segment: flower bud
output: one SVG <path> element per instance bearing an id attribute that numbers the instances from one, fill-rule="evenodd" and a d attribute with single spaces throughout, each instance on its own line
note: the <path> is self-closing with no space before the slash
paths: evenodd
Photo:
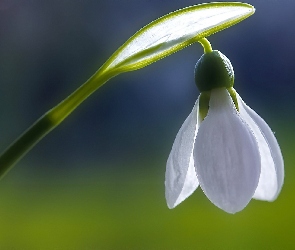
<path id="1" fill-rule="evenodd" d="M 207 91 L 211 91 L 212 89 L 224 87 L 229 88 L 233 87 L 234 81 L 234 73 L 233 68 L 229 59 L 224 55 L 220 52 L 216 50 L 208 53 L 203 54 L 202 56 L 198 61 L 195 67 L 195 81 L 198 88 L 200 92 Z"/>

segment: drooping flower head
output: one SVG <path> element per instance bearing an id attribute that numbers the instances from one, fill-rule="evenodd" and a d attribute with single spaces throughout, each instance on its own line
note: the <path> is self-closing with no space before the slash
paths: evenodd
<path id="1" fill-rule="evenodd" d="M 210 51 L 202 56 L 196 64 L 195 73 L 195 78 L 197 86 L 201 92 L 192 111 L 183 124 L 177 135 L 167 162 L 165 183 L 166 189 L 166 199 L 169 208 L 173 208 L 193 193 L 199 185 L 211 202 L 228 213 L 235 213 L 245 208 L 252 198 L 269 201 L 275 200 L 279 193 L 283 184 L 284 174 L 284 165 L 280 148 L 273 133 L 267 124 L 257 113 L 247 106 L 233 88 L 234 80 L 234 71 L 229 59 L 218 51 Z"/>

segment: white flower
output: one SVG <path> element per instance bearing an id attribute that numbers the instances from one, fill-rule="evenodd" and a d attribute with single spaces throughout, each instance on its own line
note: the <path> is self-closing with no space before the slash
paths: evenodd
<path id="1" fill-rule="evenodd" d="M 243 209 L 252 198 L 261 200 L 272 201 L 276 199 L 283 185 L 284 173 L 284 165 L 280 148 L 273 133 L 265 121 L 254 111 L 244 103 L 237 93 L 238 111 L 226 87 L 211 89 L 208 113 L 202 122 L 199 111 L 199 97 L 191 113 L 187 118 L 178 133 L 175 140 L 167 162 L 165 179 L 166 199 L 169 208 L 173 208 L 191 195 L 200 184 L 203 191 L 210 201 L 218 207 L 229 213 L 235 213 Z"/>

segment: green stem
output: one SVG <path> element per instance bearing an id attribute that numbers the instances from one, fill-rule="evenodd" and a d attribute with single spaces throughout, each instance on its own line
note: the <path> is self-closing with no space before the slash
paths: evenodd
<path id="1" fill-rule="evenodd" d="M 46 135 L 57 126 L 74 110 L 88 97 L 96 90 L 101 87 L 104 83 L 119 73 L 117 72 L 104 72 L 103 67 L 95 73 L 95 74 L 80 87 L 74 92 L 54 108 L 50 110 L 46 113 L 40 118 L 26 131 L 14 142 L 6 149 L 0 157 L 0 177 L 2 177 L 35 145 Z"/>
<path id="2" fill-rule="evenodd" d="M 113 77 L 119 74 L 121 70 L 112 70 L 108 71 L 107 61 L 93 76 L 74 92 L 54 108 L 50 110 L 40 118 L 26 131 L 14 142 L 6 149 L 0 157 L 0 178 L 4 176 L 24 155 L 46 135 L 57 126 L 88 97 L 96 90 L 102 86 L 106 82 Z M 210 43 L 205 37 L 199 40 L 204 48 L 204 52 L 206 53 L 213 52 Z"/>
<path id="3" fill-rule="evenodd" d="M 213 51 L 210 43 L 206 38 L 203 38 L 198 41 L 198 42 L 202 44 L 200 45 L 202 45 L 204 49 L 204 53 L 209 53 Z"/>

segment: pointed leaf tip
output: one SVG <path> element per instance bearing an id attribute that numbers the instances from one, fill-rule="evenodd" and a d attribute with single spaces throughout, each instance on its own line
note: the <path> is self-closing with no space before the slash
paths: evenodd
<path id="1" fill-rule="evenodd" d="M 255 12 L 255 8 L 249 4 L 233 2 L 216 2 L 214 3 L 209 3 L 192 6 L 170 13 L 150 23 L 137 32 L 122 45 L 109 59 L 102 68 L 103 71 L 114 71 L 118 73 L 134 70 L 144 67 L 183 48 L 196 42 L 201 39 L 233 25 L 247 18 Z"/>

